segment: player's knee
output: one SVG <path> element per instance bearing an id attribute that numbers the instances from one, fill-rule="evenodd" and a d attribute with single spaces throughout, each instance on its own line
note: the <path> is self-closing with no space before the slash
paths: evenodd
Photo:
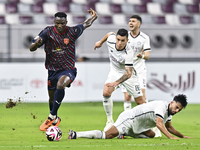
<path id="1" fill-rule="evenodd" d="M 135 98 L 136 103 L 139 105 L 145 103 L 146 103 L 146 102 L 143 96 L 142 96 Z"/>

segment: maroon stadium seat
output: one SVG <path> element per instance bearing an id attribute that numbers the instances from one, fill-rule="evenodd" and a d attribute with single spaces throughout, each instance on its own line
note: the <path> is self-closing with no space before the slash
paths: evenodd
<path id="1" fill-rule="evenodd" d="M 154 16 L 153 19 L 154 23 L 157 24 L 166 24 L 165 17 L 166 16 Z"/>
<path id="2" fill-rule="evenodd" d="M 89 3 L 87 4 L 83 4 L 83 10 L 86 14 L 87 13 L 87 9 L 88 11 L 91 7 L 94 11 L 95 9 L 95 3 Z"/>
<path id="3" fill-rule="evenodd" d="M 32 12 L 37 13 L 43 13 L 43 5 L 41 4 L 34 4 L 30 6 L 32 7 L 31 8 Z"/>
<path id="4" fill-rule="evenodd" d="M 179 17 L 181 24 L 189 24 L 193 23 L 193 18 L 190 16 L 181 16 Z"/>
<path id="5" fill-rule="evenodd" d="M 20 23 L 25 24 L 32 24 L 33 23 L 33 19 L 32 16 L 21 16 L 19 17 Z"/>
<path id="6" fill-rule="evenodd" d="M 122 13 L 121 6 L 120 4 L 110 4 L 110 8 L 111 12 L 116 13 Z"/>
<path id="7" fill-rule="evenodd" d="M 113 22 L 112 21 L 112 17 L 110 16 L 100 16 L 99 19 L 100 24 L 112 24 Z"/>
<path id="8" fill-rule="evenodd" d="M 5 17 L 4 16 L 0 16 L 0 24 L 5 24 Z"/>
<path id="9" fill-rule="evenodd" d="M 195 5 L 187 5 L 187 9 L 189 13 L 199 13 L 199 5 L 197 4 L 193 4 Z"/>
<path id="10" fill-rule="evenodd" d="M 164 13 L 174 13 L 173 6 L 173 4 L 169 3 L 167 4 L 161 4 L 161 8 Z"/>
<path id="11" fill-rule="evenodd" d="M 58 11 L 67 13 L 70 12 L 70 9 L 68 4 L 62 5 L 64 4 L 59 4 L 58 3 L 57 8 Z"/>
<path id="12" fill-rule="evenodd" d="M 138 13 L 147 13 L 147 8 L 146 4 L 137 5 L 139 4 L 135 5 L 135 11 Z"/>
<path id="13" fill-rule="evenodd" d="M 18 11 L 17 4 L 6 4 L 6 12 L 9 13 L 17 13 Z"/>
<path id="14" fill-rule="evenodd" d="M 73 22 L 76 24 L 83 23 L 86 19 L 86 17 L 84 16 L 73 16 Z"/>

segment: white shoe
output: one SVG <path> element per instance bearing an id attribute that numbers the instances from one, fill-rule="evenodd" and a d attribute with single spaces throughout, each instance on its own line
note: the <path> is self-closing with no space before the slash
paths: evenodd
<path id="1" fill-rule="evenodd" d="M 153 130 L 152 131 L 156 132 L 155 133 L 155 137 L 162 137 L 161 131 L 156 127 L 155 127 L 151 129 Z"/>
<path id="2" fill-rule="evenodd" d="M 111 128 L 112 124 L 113 126 L 114 121 L 113 120 L 111 121 L 107 121 L 106 125 L 104 129 L 104 131 L 106 131 Z"/>

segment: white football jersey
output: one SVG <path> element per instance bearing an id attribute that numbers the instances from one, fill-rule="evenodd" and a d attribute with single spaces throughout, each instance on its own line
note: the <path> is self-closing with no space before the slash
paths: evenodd
<path id="1" fill-rule="evenodd" d="M 134 56 L 133 61 L 133 65 L 135 69 L 138 73 L 144 70 L 146 70 L 145 59 L 139 58 L 137 56 L 144 48 L 144 52 L 147 51 L 151 51 L 150 42 L 149 36 L 144 33 L 140 31 L 139 35 L 138 36 L 134 38 L 131 34 L 130 30 L 129 33 L 128 40 L 129 38 L 128 44 L 129 44 L 131 49 L 133 50 Z"/>
<path id="2" fill-rule="evenodd" d="M 111 71 L 116 71 L 116 72 L 124 74 L 126 70 L 125 69 L 126 64 L 128 66 L 133 66 L 133 52 L 127 44 L 123 50 L 117 50 L 116 47 L 116 35 L 113 33 L 108 36 L 107 41 L 106 41 L 109 54 L 110 63 Z"/>

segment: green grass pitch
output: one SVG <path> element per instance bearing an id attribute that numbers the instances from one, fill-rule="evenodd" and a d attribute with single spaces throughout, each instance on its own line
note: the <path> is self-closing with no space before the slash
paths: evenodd
<path id="1" fill-rule="evenodd" d="M 25 149 L 54 150 L 60 150 L 64 149 L 75 150 L 102 150 L 106 149 L 113 150 L 129 149 L 142 150 L 179 150 L 177 149 L 186 150 L 200 150 L 200 104 L 190 104 L 181 112 L 177 114 L 173 117 L 172 123 L 175 128 L 179 131 L 185 135 L 192 137 L 192 139 L 187 139 L 171 140 L 163 136 L 159 138 L 147 139 L 135 139 L 131 138 L 123 139 L 86 139 L 82 138 L 75 140 L 68 140 L 68 132 L 70 128 L 76 131 L 80 131 L 93 130 L 97 129 L 102 131 L 106 122 L 106 116 L 101 102 L 91 102 L 89 103 L 62 103 L 57 115 L 60 116 L 62 120 L 59 126 L 63 134 L 62 139 L 58 142 L 51 142 L 46 139 L 45 132 L 40 131 L 39 127 L 49 114 L 48 103 L 21 103 L 16 106 L 12 108 L 6 108 L 6 103 L 0 103 L 0 150 L 14 150 L 18 149 L 20 150 Z M 114 108 L 113 113 L 115 121 L 118 115 L 123 111 L 123 102 L 114 102 Z"/>

